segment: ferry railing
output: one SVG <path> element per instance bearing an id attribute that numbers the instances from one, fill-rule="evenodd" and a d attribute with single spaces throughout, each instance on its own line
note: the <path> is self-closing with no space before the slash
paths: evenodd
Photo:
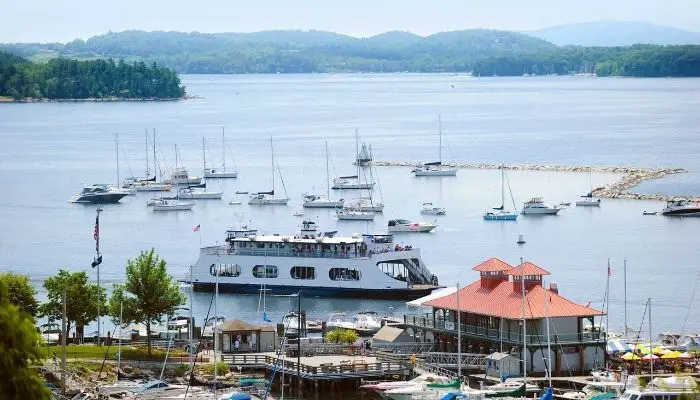
<path id="1" fill-rule="evenodd" d="M 368 252 L 357 252 L 353 251 L 349 252 L 314 251 L 302 251 L 274 249 L 241 248 L 219 247 L 205 247 L 200 249 L 200 253 L 206 255 L 236 255 L 255 256 L 278 257 L 322 258 L 341 259 L 348 259 L 365 258 L 368 256 Z"/>

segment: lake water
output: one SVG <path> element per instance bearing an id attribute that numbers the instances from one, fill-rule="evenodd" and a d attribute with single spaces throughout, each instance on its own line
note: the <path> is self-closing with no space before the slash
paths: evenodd
<path id="1" fill-rule="evenodd" d="M 188 101 L 153 103 L 83 103 L 5 104 L 0 106 L 0 217 L 0 269 L 28 273 L 37 284 L 61 267 L 92 272 L 94 207 L 66 202 L 85 183 L 116 181 L 115 133 L 120 134 L 121 176 L 144 174 L 144 130 L 156 128 L 160 166 L 174 165 L 175 143 L 191 173 L 201 173 L 201 138 L 206 135 L 213 161 L 221 160 L 220 126 L 226 126 L 229 143 L 241 178 L 209 184 L 225 191 L 224 201 L 199 202 L 192 212 L 157 214 L 145 206 L 148 194 L 126 197 L 119 205 L 107 205 L 102 216 L 103 285 L 123 281 L 125 260 L 152 246 L 167 260 L 171 273 L 180 280 L 197 257 L 199 245 L 223 241 L 225 228 L 245 221 L 265 232 L 295 233 L 301 220 L 291 214 L 301 209 L 301 193 L 325 191 L 324 140 L 328 140 L 333 175 L 354 173 L 354 130 L 371 143 L 376 159 L 430 161 L 438 157 L 437 119 L 443 117 L 444 159 L 465 162 L 658 167 L 684 167 L 688 173 L 642 184 L 638 191 L 700 195 L 700 79 L 608 79 L 557 77 L 472 79 L 461 75 L 372 75 L 183 76 L 188 92 L 202 98 Z M 685 331 L 700 331 L 700 295 L 690 300 L 700 269 L 700 220 L 642 216 L 642 211 L 662 209 L 662 203 L 604 199 L 601 209 L 568 208 L 553 218 L 520 218 L 514 223 L 482 221 L 483 210 L 500 202 L 500 175 L 496 170 L 460 170 L 457 178 L 415 179 L 407 168 L 377 167 L 385 213 L 371 224 L 336 221 L 331 210 L 307 211 L 306 218 L 317 220 L 320 228 L 345 234 L 384 230 L 389 217 L 418 219 L 423 200 L 448 208 L 435 233 L 420 235 L 397 235 L 397 241 L 418 246 L 428 267 L 447 285 L 470 283 L 479 277 L 470 268 L 493 255 L 516 265 L 522 256 L 552 272 L 546 281 L 557 282 L 563 295 L 581 303 L 599 307 L 605 293 L 607 259 L 612 263 L 610 327 L 619 330 L 623 325 L 623 258 L 628 260 L 629 325 L 639 326 L 647 298 L 652 297 L 654 331 L 681 330 L 690 305 Z M 589 174 L 542 172 L 511 172 L 508 176 L 516 205 L 538 194 L 553 203 L 571 202 L 589 190 Z M 276 155 L 291 201 L 288 207 L 253 207 L 228 205 L 236 190 L 270 190 L 269 139 L 274 138 Z M 324 318 L 332 311 L 378 310 L 406 311 L 401 302 L 342 299 L 303 299 L 311 317 Z M 256 321 L 258 306 L 257 296 L 220 295 L 219 308 L 226 317 Z M 289 298 L 267 298 L 267 311 L 276 322 L 293 306 Z M 212 294 L 196 293 L 194 310 L 199 319 L 206 314 Z M 618 179 L 611 174 L 593 174 L 594 186 Z M 521 247 L 514 243 L 523 233 L 528 243 Z M 201 236 L 191 229 L 201 223 Z"/>

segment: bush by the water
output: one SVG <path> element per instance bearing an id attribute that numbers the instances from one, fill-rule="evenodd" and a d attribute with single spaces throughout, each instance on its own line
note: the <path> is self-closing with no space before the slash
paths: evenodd
<path id="1" fill-rule="evenodd" d="M 228 364 L 222 361 L 216 363 L 216 372 L 217 376 L 223 376 L 230 372 Z M 215 363 L 210 363 L 208 364 L 202 365 L 200 370 L 204 373 L 208 375 L 214 375 Z"/>
<path id="2" fill-rule="evenodd" d="M 359 338 L 358 333 L 352 330 L 348 329 L 337 329 L 326 333 L 324 337 L 325 341 L 329 343 L 352 344 L 356 342 Z"/>

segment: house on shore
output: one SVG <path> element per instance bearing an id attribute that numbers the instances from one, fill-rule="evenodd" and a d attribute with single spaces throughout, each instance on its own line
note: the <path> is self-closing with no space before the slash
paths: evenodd
<path id="1" fill-rule="evenodd" d="M 492 354 L 497 352 L 510 354 L 520 360 L 518 373 L 522 375 L 523 356 L 527 356 L 527 375 L 544 376 L 546 371 L 546 360 L 551 359 L 552 376 L 583 375 L 595 368 L 603 367 L 607 340 L 604 332 L 584 330 L 584 324 L 594 324 L 594 318 L 604 316 L 603 312 L 571 301 L 560 295 L 556 283 L 551 283 L 548 288 L 543 287 L 543 277 L 551 273 L 528 261 L 513 266 L 497 258 L 492 258 L 472 268 L 480 274 L 480 279 L 462 288 L 457 292 L 426 301 L 421 305 L 432 308 L 430 312 L 418 316 L 405 315 L 405 325 L 418 340 L 435 342 L 437 352 L 457 353 L 457 312 L 460 312 L 462 353 Z M 526 320 L 526 331 L 523 339 L 522 320 Z M 548 339 L 552 353 L 547 355 Z M 549 322 L 549 337 L 547 337 L 547 318 Z"/>

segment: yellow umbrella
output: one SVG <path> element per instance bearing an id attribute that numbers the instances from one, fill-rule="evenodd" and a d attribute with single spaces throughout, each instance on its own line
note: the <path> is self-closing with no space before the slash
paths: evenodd
<path id="1" fill-rule="evenodd" d="M 650 352 L 650 348 L 642 344 L 637 344 L 635 347 L 635 349 L 643 354 L 649 354 Z"/>
<path id="2" fill-rule="evenodd" d="M 652 350 L 654 354 L 665 354 L 669 352 L 670 351 L 663 348 L 661 346 L 657 346 Z"/>
<path id="3" fill-rule="evenodd" d="M 660 357 L 663 359 L 676 359 L 680 357 L 682 353 L 678 351 L 670 351 Z"/>
<path id="4" fill-rule="evenodd" d="M 636 360 L 640 360 L 641 358 L 637 355 L 633 353 L 629 352 L 620 357 L 624 360 L 631 361 Z"/>

